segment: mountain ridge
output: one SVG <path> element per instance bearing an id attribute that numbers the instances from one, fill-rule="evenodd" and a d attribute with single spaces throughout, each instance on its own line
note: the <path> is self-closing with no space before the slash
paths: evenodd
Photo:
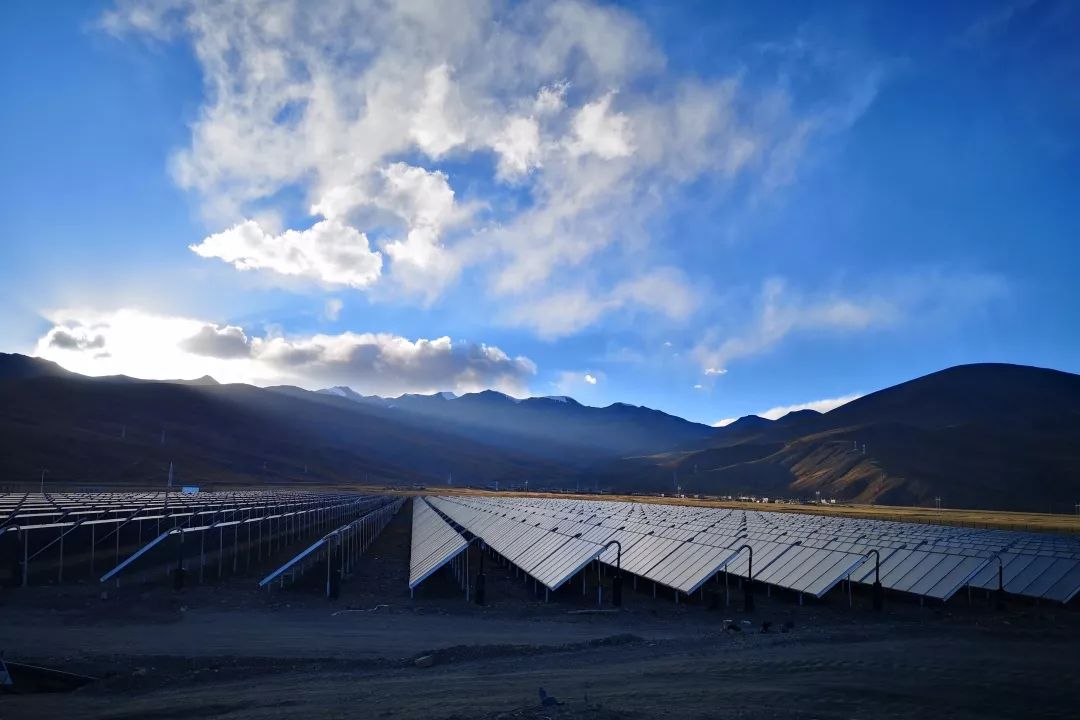
<path id="1" fill-rule="evenodd" d="M 353 483 L 371 479 L 392 484 L 445 482 L 450 474 L 460 483 L 541 488 L 584 487 L 615 491 L 681 491 L 702 494 L 799 497 L 888 504 L 931 505 L 940 497 L 946 506 L 1024 510 L 1069 509 L 1080 491 L 1080 376 L 1062 371 L 998 363 L 955 366 L 864 395 L 829 412 L 795 411 L 776 420 L 750 415 L 717 429 L 654 410 L 619 402 L 595 408 L 564 397 L 511 398 L 499 392 L 404 394 L 392 399 L 364 395 L 343 387 L 312 391 L 296 387 L 221 384 L 209 377 L 180 381 L 147 381 L 123 377 L 87 378 L 40 359 L 0 354 L 0 469 L 6 478 L 36 478 L 44 467 L 55 480 L 143 484 L 163 478 L 169 463 L 175 461 L 185 481 L 205 483 Z"/>

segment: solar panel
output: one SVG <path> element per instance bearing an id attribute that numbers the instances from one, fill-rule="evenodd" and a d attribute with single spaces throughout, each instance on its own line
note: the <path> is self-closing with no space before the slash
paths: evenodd
<path id="1" fill-rule="evenodd" d="M 681 592 L 693 592 L 719 571 L 746 578 L 750 568 L 749 552 L 735 553 L 743 543 L 752 546 L 754 580 L 819 597 L 843 580 L 866 584 L 874 582 L 874 560 L 867 557 L 872 549 L 880 552 L 882 585 L 888 589 L 946 601 L 965 586 L 997 588 L 997 555 L 1003 558 L 1007 592 L 1066 602 L 1080 591 L 1080 541 L 1071 537 L 813 515 L 604 501 L 525 498 L 454 498 L 433 498 L 433 502 L 530 575 L 559 583 L 578 557 L 587 557 L 592 546 L 616 540 L 622 545 L 622 569 Z M 614 566 L 618 552 L 612 546 L 599 554 L 599 561 Z M 586 545 L 575 544 L 556 536 L 575 536 Z"/>
<path id="2" fill-rule="evenodd" d="M 468 544 L 464 537 L 436 512 L 429 505 L 423 498 L 415 498 L 413 505 L 413 514 L 409 585 L 412 590 L 467 548 Z"/>

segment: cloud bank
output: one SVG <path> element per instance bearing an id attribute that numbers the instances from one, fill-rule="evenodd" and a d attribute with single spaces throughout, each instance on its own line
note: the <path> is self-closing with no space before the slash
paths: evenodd
<path id="1" fill-rule="evenodd" d="M 216 324 L 192 318 L 163 316 L 127 309 L 111 312 L 61 310 L 47 314 L 55 326 L 38 340 L 32 354 L 55 361 L 76 372 L 92 375 L 127 374 L 146 379 L 171 379 L 210 375 L 223 382 L 246 382 L 260 385 L 293 384 L 311 389 L 344 384 L 361 392 L 392 396 L 407 392 L 470 392 L 491 388 L 517 395 L 526 395 L 537 366 L 525 356 L 511 357 L 500 348 L 482 343 L 455 341 L 448 337 L 414 340 L 387 333 L 352 333 L 287 336 L 270 334 L 254 335 L 237 326 Z"/>

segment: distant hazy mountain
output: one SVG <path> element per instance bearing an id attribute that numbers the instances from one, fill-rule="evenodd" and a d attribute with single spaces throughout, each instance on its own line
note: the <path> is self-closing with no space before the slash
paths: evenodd
<path id="1" fill-rule="evenodd" d="M 537 399 L 518 401 L 498 393 L 411 395 L 390 399 L 365 397 L 341 387 L 318 393 L 292 387 L 258 388 L 246 385 L 220 385 L 208 377 L 192 381 L 142 381 L 124 377 L 90 378 L 65 371 L 53 363 L 17 355 L 0 355 L 0 482 L 37 477 L 45 467 L 55 483 L 158 482 L 173 461 L 180 477 L 193 482 L 360 482 L 366 479 L 394 482 L 444 482 L 452 474 L 460 484 L 521 483 L 528 479 L 553 484 L 566 483 L 590 464 L 641 448 L 650 453 L 709 436 L 713 429 L 652 410 L 622 405 L 588 409 L 571 400 Z"/>
<path id="2" fill-rule="evenodd" d="M 602 408 L 585 406 L 568 397 L 559 396 L 518 399 L 491 390 L 458 396 L 447 392 L 428 395 L 407 394 L 394 398 L 361 395 L 346 387 L 335 387 L 318 392 L 388 409 L 396 417 L 414 424 L 425 424 L 462 435 L 475 440 L 526 453 L 556 454 L 566 461 L 592 461 L 600 457 L 650 454 L 711 438 L 714 432 L 712 428 L 648 408 L 619 403 Z"/>
<path id="3" fill-rule="evenodd" d="M 43 467 L 54 484 L 157 484 L 164 480 L 170 461 L 176 464 L 178 482 L 202 484 L 299 483 L 445 483 L 452 474 L 455 484 L 529 484 L 533 487 L 666 491 L 678 486 L 685 492 L 833 498 L 863 502 L 930 505 L 939 496 L 944 506 L 1070 511 L 1080 498 L 1080 376 L 1040 368 L 987 364 L 955 367 L 873 393 L 824 414 L 809 410 L 793 412 L 775 421 L 749 415 L 723 428 L 711 428 L 647 408 L 618 403 L 603 408 L 587 407 L 566 396 L 516 399 L 497 392 L 409 394 L 394 398 L 365 396 L 341 386 L 317 392 L 286 386 L 219 385 L 211 378 L 169 382 L 83 377 L 44 360 L 0 353 L 0 484 L 37 479 Z"/>

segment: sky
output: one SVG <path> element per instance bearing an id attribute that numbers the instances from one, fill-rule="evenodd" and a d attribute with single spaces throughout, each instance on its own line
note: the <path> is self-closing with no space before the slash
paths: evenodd
<path id="1" fill-rule="evenodd" d="M 514 395 L 570 395 L 591 406 L 627 401 L 708 423 L 809 407 L 822 410 L 883 387 L 963 362 L 1013 362 L 1080 372 L 1080 48 L 1080 5 L 1063 0 L 958 3 L 466 1 L 39 2 L 14 0 L 0 8 L 0 302 L 0 350 L 42 356 L 78 372 L 322 387 L 344 384 L 366 394 L 496 389 Z"/>

